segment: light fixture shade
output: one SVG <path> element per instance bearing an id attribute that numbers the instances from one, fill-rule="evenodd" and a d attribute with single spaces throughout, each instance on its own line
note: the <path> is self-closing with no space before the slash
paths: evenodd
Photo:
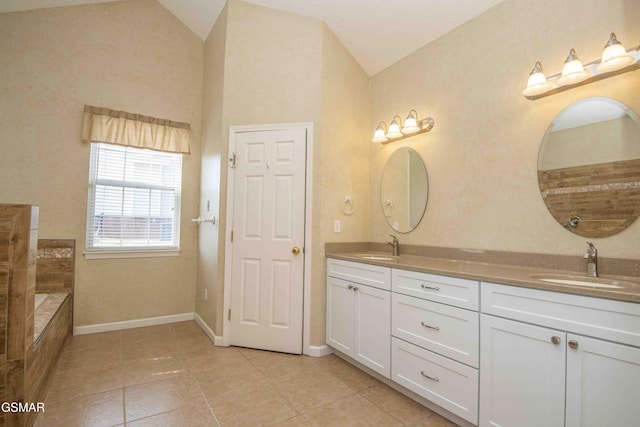
<path id="1" fill-rule="evenodd" d="M 383 143 L 388 141 L 388 139 L 385 135 L 385 126 L 384 122 L 380 122 L 377 127 L 375 131 L 374 136 L 371 141 L 371 142 L 376 143 Z"/>
<path id="2" fill-rule="evenodd" d="M 567 85 L 575 84 L 581 82 L 590 77 L 590 73 L 586 72 L 574 49 L 571 49 L 569 54 L 564 64 L 561 77 L 558 80 L 558 84 L 562 86 Z"/>
<path id="3" fill-rule="evenodd" d="M 417 113 L 415 110 L 411 110 L 406 119 L 402 131 L 403 134 L 412 134 L 417 132 L 420 131 L 420 127 L 418 126 L 417 119 Z"/>
<path id="4" fill-rule="evenodd" d="M 527 87 L 522 91 L 523 95 L 528 96 L 533 96 L 541 94 L 546 92 L 552 88 L 552 86 L 547 80 L 546 76 L 544 75 L 542 66 L 540 62 L 536 62 L 529 76 L 528 81 Z"/>
<path id="5" fill-rule="evenodd" d="M 627 53 L 625 48 L 617 39 L 615 33 L 611 33 L 609 40 L 605 46 L 602 56 L 601 63 L 595 69 L 600 73 L 604 73 L 618 70 L 634 63 L 636 59 Z"/>
<path id="6" fill-rule="evenodd" d="M 390 139 L 397 138 L 398 138 L 404 135 L 403 134 L 400 130 L 400 126 L 395 117 L 394 118 L 389 127 L 386 137 Z"/>

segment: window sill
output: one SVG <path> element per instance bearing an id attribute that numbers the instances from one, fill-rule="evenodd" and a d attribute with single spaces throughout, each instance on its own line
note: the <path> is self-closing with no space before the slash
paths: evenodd
<path id="1" fill-rule="evenodd" d="M 180 249 L 161 249 L 155 250 L 151 249 L 133 250 L 122 250 L 118 249 L 116 250 L 95 250 L 85 251 L 84 255 L 86 259 L 103 259 L 126 258 L 140 258 L 161 257 L 180 256 Z"/>

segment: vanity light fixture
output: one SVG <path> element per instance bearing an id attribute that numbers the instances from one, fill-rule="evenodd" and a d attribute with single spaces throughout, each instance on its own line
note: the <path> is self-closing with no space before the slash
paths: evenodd
<path id="1" fill-rule="evenodd" d="M 385 135 L 386 131 L 386 125 L 384 121 L 382 121 L 378 123 L 378 124 L 371 142 L 378 143 L 385 143 L 389 140 L 388 139 Z"/>
<path id="2" fill-rule="evenodd" d="M 412 109 L 409 113 L 405 121 L 402 131 L 403 134 L 412 134 L 418 132 L 420 129 L 417 122 L 417 118 L 418 116 L 416 111 Z"/>
<path id="3" fill-rule="evenodd" d="M 394 139 L 403 136 L 403 134 L 400 130 L 401 117 L 400 119 L 400 117 L 396 115 L 389 126 L 388 133 L 387 131 L 386 137 L 390 139 Z"/>
<path id="4" fill-rule="evenodd" d="M 625 48 L 617 39 L 615 33 L 611 33 L 602 55 L 601 62 L 596 68 L 598 72 L 612 72 L 626 67 L 635 62 L 635 58 L 626 52 Z"/>
<path id="5" fill-rule="evenodd" d="M 395 115 L 385 134 L 386 126 L 384 121 L 379 122 L 371 142 L 384 144 L 394 141 L 400 140 L 422 133 L 430 131 L 434 125 L 434 120 L 429 117 L 418 121 L 418 115 L 416 110 L 411 109 L 403 126 L 401 116 Z"/>
<path id="6" fill-rule="evenodd" d="M 572 47 L 564 63 L 562 73 L 557 83 L 562 86 L 574 84 L 581 82 L 590 77 L 590 74 L 585 71 L 582 63 L 578 57 L 576 52 Z"/>
<path id="7" fill-rule="evenodd" d="M 524 96 L 533 96 L 541 94 L 551 89 L 552 85 L 548 82 L 546 77 L 543 71 L 542 65 L 538 60 L 534 66 L 531 72 L 529 77 L 527 86 L 523 92 Z"/>
<path id="8" fill-rule="evenodd" d="M 615 33 L 611 33 L 609 40 L 605 46 L 601 59 L 583 65 L 579 59 L 575 50 L 571 49 L 563 67 L 562 73 L 545 78 L 540 61 L 536 63 L 530 74 L 527 86 L 522 93 L 528 99 L 533 100 L 569 89 L 583 85 L 640 68 L 640 45 L 627 51 L 617 39 Z"/>

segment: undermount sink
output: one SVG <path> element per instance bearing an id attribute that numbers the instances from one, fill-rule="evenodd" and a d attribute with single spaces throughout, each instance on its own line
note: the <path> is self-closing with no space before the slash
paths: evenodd
<path id="1" fill-rule="evenodd" d="M 587 277 L 559 274 L 533 274 L 529 276 L 534 279 L 550 283 L 560 284 L 593 288 L 614 289 L 619 289 L 636 285 L 634 283 L 596 277 Z"/>
<path id="2" fill-rule="evenodd" d="M 391 261 L 396 260 L 399 258 L 395 256 L 380 254 L 376 254 L 364 253 L 362 254 L 356 254 L 357 257 L 364 259 L 382 261 Z"/>

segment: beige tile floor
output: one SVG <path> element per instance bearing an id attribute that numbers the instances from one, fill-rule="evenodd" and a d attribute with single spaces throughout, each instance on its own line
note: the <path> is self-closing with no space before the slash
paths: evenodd
<path id="1" fill-rule="evenodd" d="M 255 426 L 262 425 L 285 426 L 397 426 L 449 427 L 455 425 L 400 394 L 373 378 L 333 355 L 317 358 L 289 355 L 248 349 L 215 347 L 195 322 L 183 322 L 165 325 L 73 337 L 67 341 L 45 401 L 45 412 L 38 415 L 37 427 L 150 426 Z"/>

